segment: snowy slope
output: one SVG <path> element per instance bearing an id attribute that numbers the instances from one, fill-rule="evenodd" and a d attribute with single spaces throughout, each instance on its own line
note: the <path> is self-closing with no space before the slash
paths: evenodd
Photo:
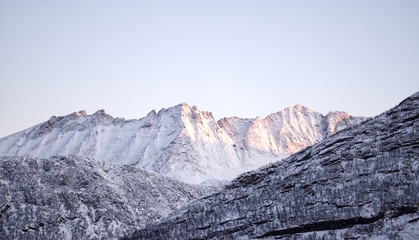
<path id="1" fill-rule="evenodd" d="M 419 91 L 394 108 L 358 126 L 346 129 L 281 161 L 252 172 L 245 173 L 211 194 L 196 200 L 175 212 L 159 223 L 132 234 L 128 239 L 413 239 L 419 239 Z M 337 117 L 330 115 L 330 120 Z"/>
<path id="2" fill-rule="evenodd" d="M 162 109 L 157 113 L 153 110 L 144 118 L 137 120 L 125 120 L 121 118 L 114 118 L 101 110 L 89 116 L 85 111 L 76 112 L 62 117 L 52 117 L 48 121 L 12 135 L 0 139 L 0 156 L 28 156 L 44 158 L 60 155 L 78 155 L 123 164 L 130 164 L 186 182 L 197 183 L 213 179 L 222 180 L 230 180 L 239 174 L 279 160 L 319 141 L 339 130 L 358 123 L 366 119 L 361 117 L 353 117 L 343 112 L 332 112 L 324 116 L 300 105 L 287 108 L 277 113 L 271 114 L 265 118 L 245 119 L 234 117 L 216 121 L 210 112 L 200 110 L 183 103 L 168 109 Z"/>
<path id="3" fill-rule="evenodd" d="M 135 167 L 127 166 L 78 157 L 54 157 L 50 159 L 41 159 L 21 157 L 0 157 L 0 239 L 117 239 L 137 229 L 142 228 L 164 217 L 190 200 L 199 197 L 212 188 L 197 185 L 193 186 L 151 173 Z"/>

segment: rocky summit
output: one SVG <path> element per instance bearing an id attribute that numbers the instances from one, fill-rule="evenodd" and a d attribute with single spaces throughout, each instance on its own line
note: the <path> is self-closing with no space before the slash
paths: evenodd
<path id="1" fill-rule="evenodd" d="M 362 122 L 366 118 L 360 117 L 353 117 L 344 112 L 331 112 L 325 116 L 300 105 L 287 108 L 279 112 L 271 114 L 264 118 L 245 119 L 236 117 L 226 118 L 216 121 L 211 113 L 183 103 L 176 106 L 161 110 L 157 113 L 153 110 L 146 117 L 136 120 L 128 120 L 113 117 L 100 110 L 89 116 L 84 110 L 59 117 L 53 116 L 47 121 L 33 127 L 0 139 L 0 156 L 28 156 L 42 158 L 48 158 L 54 156 L 70 156 L 74 155 L 93 158 L 120 164 L 129 164 L 185 182 L 197 184 L 214 180 L 230 180 L 242 173 L 282 159 L 335 133 L 335 132 Z"/>
<path id="2" fill-rule="evenodd" d="M 346 129 L 277 163 L 272 164 L 256 171 L 245 173 L 215 192 L 192 202 L 157 224 L 129 235 L 128 239 L 320 239 L 419 239 L 419 92 L 403 101 L 396 107 L 358 126 Z"/>

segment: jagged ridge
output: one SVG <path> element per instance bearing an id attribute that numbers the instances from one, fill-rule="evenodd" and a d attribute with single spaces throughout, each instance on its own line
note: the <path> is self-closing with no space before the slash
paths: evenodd
<path id="1" fill-rule="evenodd" d="M 366 118 L 355 118 L 344 112 L 332 112 L 324 116 L 300 105 L 284 109 L 265 118 L 245 119 L 234 117 L 216 121 L 210 112 L 198 110 L 195 106 L 191 108 L 185 102 L 169 109 L 162 109 L 157 113 L 153 110 L 144 118 L 137 120 L 126 120 L 113 117 L 100 110 L 92 115 L 87 115 L 85 111 L 76 112 L 62 117 L 52 117 L 48 121 L 18 133 L 0 139 L 0 155 L 9 156 L 29 156 L 45 158 L 60 155 L 79 155 L 124 164 L 130 164 L 190 183 L 200 183 L 209 179 L 229 180 L 246 171 L 255 169 L 266 164 L 277 161 L 293 153 L 324 139 L 336 131 L 363 121 Z"/>
<path id="2" fill-rule="evenodd" d="M 348 128 L 331 137 L 284 160 L 256 171 L 244 174 L 237 178 L 220 190 L 210 195 L 194 201 L 158 224 L 133 234 L 129 239 L 219 239 L 256 238 L 315 239 L 323 237 L 327 239 L 351 239 L 379 237 L 394 239 L 419 239 L 419 196 L 417 192 L 419 188 L 419 91 L 393 109 L 372 120 L 354 128 Z"/>

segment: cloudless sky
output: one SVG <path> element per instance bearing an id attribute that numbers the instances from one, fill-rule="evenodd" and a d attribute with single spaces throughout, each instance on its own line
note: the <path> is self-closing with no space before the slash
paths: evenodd
<path id="1" fill-rule="evenodd" d="M 349 1 L 269 1 L 263 0 L 151 1 L 14 1 L 0 0 L 0 137 L 25 129 L 48 119 L 53 115 L 59 116 L 84 109 L 90 114 L 103 108 L 114 117 L 143 118 L 150 110 L 170 107 L 184 102 L 212 112 L 217 119 L 230 116 L 250 117 L 265 116 L 289 106 L 301 104 L 324 114 L 333 110 L 342 110 L 354 115 L 373 116 L 393 107 L 405 98 L 419 90 L 419 1 L 353 0 Z"/>

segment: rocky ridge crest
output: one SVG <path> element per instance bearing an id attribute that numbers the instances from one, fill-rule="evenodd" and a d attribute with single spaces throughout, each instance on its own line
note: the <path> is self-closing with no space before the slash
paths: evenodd
<path id="1" fill-rule="evenodd" d="M 245 119 L 236 117 L 226 118 L 216 121 L 211 113 L 183 103 L 168 109 L 162 109 L 157 113 L 153 110 L 146 117 L 136 120 L 128 120 L 113 117 L 100 110 L 89 116 L 84 110 L 61 117 L 52 116 L 50 120 L 23 131 L 0 139 L 0 156 L 28 156 L 42 158 L 47 158 L 60 155 L 65 156 L 78 155 L 116 163 L 133 165 L 189 183 L 199 183 L 210 180 L 229 180 L 242 173 L 282 159 L 289 155 L 314 144 L 331 135 L 337 130 L 361 123 L 365 118 L 353 117 L 343 112 L 332 112 L 324 116 L 300 105 L 284 109 L 265 118 Z"/>
<path id="2" fill-rule="evenodd" d="M 216 192 L 196 200 L 172 214 L 158 224 L 136 232 L 128 239 L 265 239 L 370 239 L 375 237 L 386 239 L 419 239 L 419 233 L 419 91 L 403 101 L 396 107 L 375 118 L 353 128 L 347 128 L 315 145 L 307 148 L 280 162 L 275 163 L 255 171 L 243 174 Z"/>

